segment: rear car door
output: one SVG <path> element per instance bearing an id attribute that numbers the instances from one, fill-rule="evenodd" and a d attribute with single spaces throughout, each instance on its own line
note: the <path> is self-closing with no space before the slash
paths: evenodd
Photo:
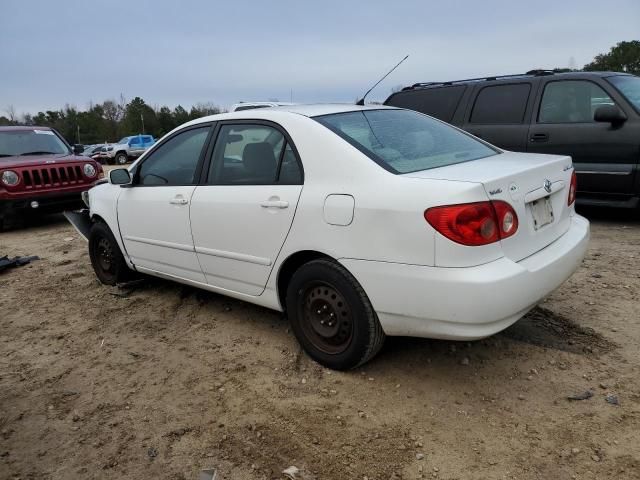
<path id="1" fill-rule="evenodd" d="M 129 155 L 134 157 L 140 155 L 142 150 L 142 137 L 140 136 L 131 137 L 128 143 L 129 147 Z"/>
<path id="2" fill-rule="evenodd" d="M 639 151 L 637 132 L 633 132 L 634 126 L 626 122 L 616 125 L 594 121 L 594 112 L 601 105 L 616 105 L 624 111 L 625 107 L 613 99 L 614 94 L 606 90 L 607 86 L 585 79 L 573 79 L 561 80 L 546 78 L 537 103 L 538 107 L 529 133 L 528 152 L 571 155 L 578 177 L 578 191 L 600 194 L 632 194 L 635 166 L 638 161 Z"/>
<path id="3" fill-rule="evenodd" d="M 212 286 L 249 295 L 260 295 L 263 291 L 272 268 L 291 227 L 303 183 L 302 167 L 294 145 L 288 135 L 279 126 L 266 122 L 224 122 L 219 126 L 205 185 L 196 188 L 191 201 L 191 226 L 196 253 L 207 282 Z"/>
<path id="4" fill-rule="evenodd" d="M 517 151 L 526 151 L 527 137 L 532 106 L 532 101 L 537 85 L 537 78 L 520 81 L 476 86 L 473 99 L 468 110 L 463 128 L 474 135 L 506 150 Z"/>
<path id="5" fill-rule="evenodd" d="M 132 187 L 123 189 L 118 199 L 118 220 L 123 241 L 127 252 L 136 266 L 177 277 L 204 283 L 205 279 L 196 256 L 190 226 L 189 209 L 192 195 L 200 178 L 207 140 L 212 128 L 210 124 L 198 126 L 177 132 L 159 145 L 136 168 Z"/>

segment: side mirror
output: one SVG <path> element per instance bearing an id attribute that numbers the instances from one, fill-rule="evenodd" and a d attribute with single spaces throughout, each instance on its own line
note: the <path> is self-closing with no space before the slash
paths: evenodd
<path id="1" fill-rule="evenodd" d="M 110 184 L 115 185 L 129 185 L 132 183 L 132 179 L 130 173 L 128 169 L 121 168 L 119 169 L 114 169 L 109 171 L 108 176 L 108 180 Z"/>
<path id="2" fill-rule="evenodd" d="M 74 146 L 73 144 L 73 152 L 75 155 L 79 155 L 83 153 L 84 150 L 84 146 L 79 144 L 75 144 Z"/>
<path id="3" fill-rule="evenodd" d="M 617 123 L 621 123 L 627 120 L 627 117 L 622 110 L 618 107 L 614 105 L 602 105 L 595 110 L 594 117 L 594 121 L 599 122 L 610 123 L 614 124 Z"/>

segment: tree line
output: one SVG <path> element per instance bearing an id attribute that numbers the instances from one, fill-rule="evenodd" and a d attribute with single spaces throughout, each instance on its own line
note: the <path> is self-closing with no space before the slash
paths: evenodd
<path id="1" fill-rule="evenodd" d="M 86 111 L 80 111 L 73 106 L 67 105 L 59 110 L 49 110 L 32 115 L 27 113 L 19 119 L 13 107 L 9 106 L 6 110 L 7 116 L 0 116 L 0 126 L 21 125 L 47 126 L 56 129 L 70 143 L 92 144 L 116 141 L 122 137 L 141 133 L 150 134 L 158 138 L 184 123 L 197 118 L 223 112 L 221 108 L 212 103 L 198 103 L 187 110 L 180 105 L 172 109 L 166 106 L 152 108 L 139 96 L 128 102 L 121 96 L 119 101 L 109 100 L 96 104 L 90 103 Z"/>
<path id="2" fill-rule="evenodd" d="M 35 125 L 55 128 L 72 144 L 77 143 L 90 144 L 116 141 L 124 136 L 142 133 L 151 134 L 158 138 L 180 125 L 190 120 L 224 111 L 212 103 L 200 103 L 191 107 L 189 111 L 179 105 L 172 109 L 166 106 L 152 108 L 139 96 L 128 102 L 121 96 L 119 101 L 107 100 L 100 104 L 90 104 L 86 111 L 78 111 L 75 107 L 67 105 L 59 110 L 40 112 L 34 115 L 26 114 L 21 118 L 16 115 L 14 106 L 6 107 L 7 116 L 0 116 L 0 126 L 9 125 Z M 583 67 L 583 71 L 615 71 L 640 75 L 640 40 L 618 42 L 608 53 L 597 55 L 592 62 Z M 561 68 L 553 71 L 562 72 L 578 71 L 572 68 Z"/>

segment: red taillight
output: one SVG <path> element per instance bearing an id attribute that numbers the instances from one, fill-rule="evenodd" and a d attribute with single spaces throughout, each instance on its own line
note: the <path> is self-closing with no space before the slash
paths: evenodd
<path id="1" fill-rule="evenodd" d="M 501 201 L 487 201 L 481 202 L 435 207 L 425 210 L 424 216 L 428 223 L 440 233 L 454 242 L 469 246 L 477 246 L 489 244 L 511 236 L 518 230 L 518 219 L 515 211 L 508 203 Z"/>
<path id="2" fill-rule="evenodd" d="M 571 181 L 569 190 L 568 199 L 568 206 L 570 206 L 575 202 L 577 189 L 577 176 L 575 170 L 572 173 Z"/>

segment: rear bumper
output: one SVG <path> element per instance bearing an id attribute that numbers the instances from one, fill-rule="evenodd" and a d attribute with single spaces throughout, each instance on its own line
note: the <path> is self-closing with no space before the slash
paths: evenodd
<path id="1" fill-rule="evenodd" d="M 83 205 L 81 197 L 81 189 L 74 192 L 52 193 L 21 197 L 19 198 L 0 199 L 0 217 L 4 217 L 11 214 L 22 213 L 26 211 L 31 211 L 35 213 L 40 211 L 50 213 L 79 208 Z M 86 190 L 93 185 L 86 185 L 82 190 Z M 32 206 L 32 202 L 37 202 L 37 207 Z"/>
<path id="2" fill-rule="evenodd" d="M 460 340 L 471 340 L 487 337 L 506 328 L 520 318 L 567 279 L 579 266 L 586 252 L 589 236 L 589 222 L 581 216 L 575 215 L 567 232 L 542 250 L 519 262 L 514 262 L 504 257 L 483 265 L 465 268 L 445 268 L 345 259 L 340 262 L 358 279 L 371 301 L 386 334 Z"/>

